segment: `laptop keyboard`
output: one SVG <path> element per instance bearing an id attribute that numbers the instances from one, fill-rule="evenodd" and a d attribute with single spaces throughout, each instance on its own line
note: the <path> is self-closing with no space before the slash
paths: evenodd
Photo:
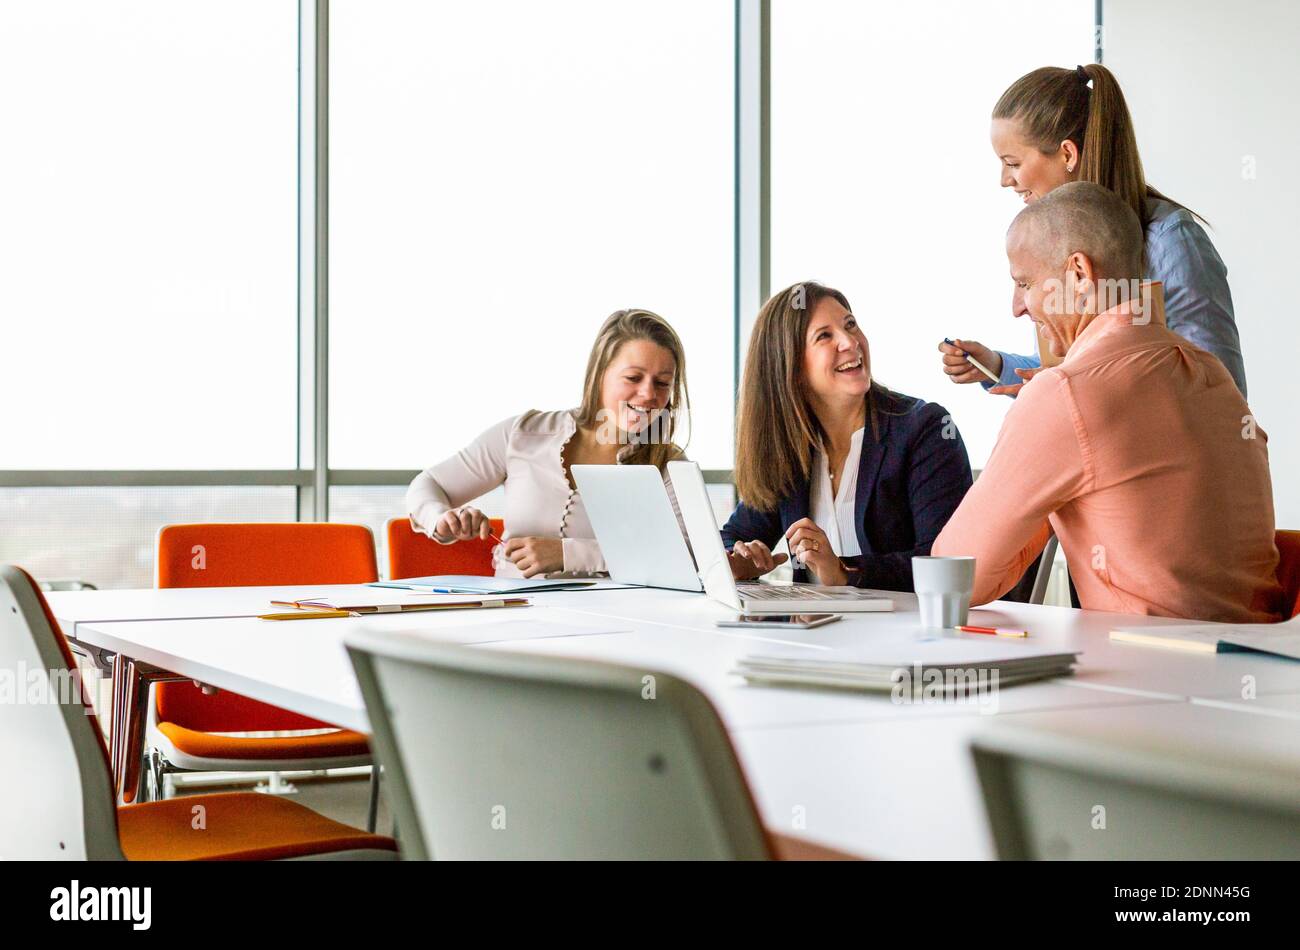
<path id="1" fill-rule="evenodd" d="M 855 592 L 841 591 L 827 591 L 809 586 L 781 586 L 758 584 L 739 584 L 738 591 L 744 599 L 771 601 L 808 600 L 821 600 L 836 601 L 861 599 L 861 595 Z"/>

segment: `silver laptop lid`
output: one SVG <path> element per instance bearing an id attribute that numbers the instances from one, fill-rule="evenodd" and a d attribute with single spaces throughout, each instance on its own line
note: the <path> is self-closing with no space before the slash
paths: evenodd
<path id="1" fill-rule="evenodd" d="M 653 465 L 578 465 L 570 467 L 612 579 L 619 582 L 660 588 L 699 591 L 701 586 L 694 563 L 672 508 L 660 471 Z"/>
<path id="2" fill-rule="evenodd" d="M 696 560 L 699 577 L 708 595 L 740 612 L 744 610 L 710 502 L 702 473 L 697 463 L 686 461 L 672 461 L 667 466 L 674 491 Z"/>

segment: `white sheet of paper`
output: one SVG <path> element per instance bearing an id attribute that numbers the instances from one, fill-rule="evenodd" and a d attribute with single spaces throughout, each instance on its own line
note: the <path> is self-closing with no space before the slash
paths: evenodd
<path id="1" fill-rule="evenodd" d="M 431 626 L 424 628 L 406 627 L 403 632 L 441 642 L 464 645 L 531 640 L 537 639 L 601 635 L 631 632 L 625 628 L 602 626 L 591 626 L 542 620 L 520 620 L 516 620 L 460 626 Z"/>
<path id="2" fill-rule="evenodd" d="M 1275 624 L 1204 624 L 1171 625 L 1121 629 L 1117 633 L 1128 633 L 1193 642 L 1210 643 L 1224 642 L 1229 644 L 1300 660 L 1300 616 L 1284 622 Z"/>

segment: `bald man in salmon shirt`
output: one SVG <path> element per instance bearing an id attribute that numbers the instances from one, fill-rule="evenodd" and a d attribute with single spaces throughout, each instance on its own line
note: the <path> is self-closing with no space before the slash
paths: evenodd
<path id="1" fill-rule="evenodd" d="M 1066 554 L 1083 608 L 1226 622 L 1274 622 L 1281 619 L 1281 590 L 1275 575 L 1278 560 L 1266 437 L 1221 361 L 1164 327 L 1158 304 L 1141 291 L 1142 229 L 1132 209 L 1110 191 L 1092 183 L 1076 182 L 1059 187 L 1018 214 L 1007 235 L 1015 316 L 1028 316 L 1060 364 L 1041 371 L 1025 385 L 1007 415 L 986 467 L 932 546 L 933 555 L 973 555 L 977 561 L 972 603 L 994 601 L 1013 587 L 1055 531 Z"/>

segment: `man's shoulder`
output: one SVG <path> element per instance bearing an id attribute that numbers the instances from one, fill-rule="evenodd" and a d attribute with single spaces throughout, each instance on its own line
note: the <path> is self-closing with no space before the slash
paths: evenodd
<path id="1" fill-rule="evenodd" d="M 1097 371 L 1112 364 L 1127 360 L 1132 354 L 1147 351 L 1155 351 L 1192 346 L 1187 340 L 1157 322 L 1149 321 L 1145 323 L 1127 323 L 1109 328 L 1098 338 L 1089 342 L 1085 349 L 1074 358 L 1067 357 L 1065 361 L 1051 369 L 1059 372 L 1062 379 L 1071 380 Z"/>
<path id="2" fill-rule="evenodd" d="M 1043 409 L 1047 405 L 1059 402 L 1067 398 L 1066 393 L 1075 374 L 1070 367 L 1060 364 L 1056 366 L 1042 368 L 1021 387 L 1007 414 L 1007 419 L 1014 413 L 1018 418 Z"/>
<path id="3" fill-rule="evenodd" d="M 1083 399 L 1090 403 L 1128 401 L 1141 393 L 1150 400 L 1162 392 L 1173 394 L 1192 379 L 1197 378 L 1215 385 L 1231 378 L 1218 358 L 1165 326 L 1154 323 L 1118 327 L 1094 342 L 1076 359 L 1067 359 L 1064 363 L 1043 372 L 1040 377 L 1054 376 L 1058 384 L 1058 398 L 1066 398 L 1076 402 Z M 1173 366 L 1199 364 L 1202 373 L 1190 377 L 1174 371 Z M 1042 387 L 1039 398 L 1048 398 L 1051 387 Z M 1021 399 L 1030 392 L 1030 386 L 1021 391 Z"/>

